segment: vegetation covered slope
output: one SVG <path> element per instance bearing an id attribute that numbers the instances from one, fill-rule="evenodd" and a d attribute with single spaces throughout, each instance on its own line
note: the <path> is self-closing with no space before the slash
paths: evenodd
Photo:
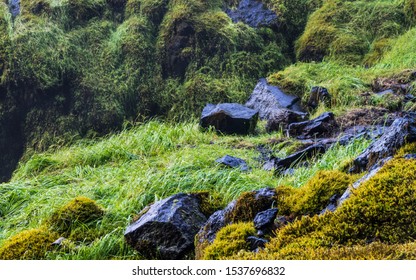
<path id="1" fill-rule="evenodd" d="M 278 133 L 266 135 L 261 127 L 255 136 L 246 137 L 217 135 L 213 132 L 201 132 L 193 119 L 207 102 L 244 102 L 260 77 L 268 76 L 268 81 L 307 101 L 309 91 L 314 86 L 325 86 L 332 95 L 331 103 L 309 112 L 316 115 L 330 107 L 340 117 L 354 107 L 370 105 L 395 110 L 414 110 L 414 103 L 368 96 L 365 92 L 377 91 L 380 79 L 398 80 L 411 84 L 406 93 L 414 93 L 414 83 L 410 77 L 416 67 L 415 0 L 355 1 L 268 0 L 263 2 L 279 16 L 280 28 L 253 28 L 243 23 L 234 23 L 223 10 L 222 1 L 99 0 L 77 1 L 22 0 L 21 14 L 13 19 L 5 3 L 0 3 L 0 147 L 3 180 L 7 180 L 21 156 L 25 155 L 9 183 L 0 184 L 0 258 L 93 259 L 129 259 L 142 257 L 126 246 L 122 235 L 125 228 L 139 211 L 153 201 L 180 192 L 209 191 L 215 207 L 222 207 L 245 191 L 282 185 L 300 188 L 283 201 L 282 214 L 294 214 L 300 219 L 276 235 L 265 251 L 257 255 L 240 249 L 222 255 L 212 249 L 213 258 L 370 258 L 373 251 L 375 258 L 413 258 L 411 240 L 388 230 L 377 232 L 377 225 L 385 221 L 374 220 L 372 215 L 362 226 L 364 234 L 376 238 L 370 248 L 363 242 L 367 237 L 356 236 L 355 220 L 345 220 L 345 233 L 335 232 L 322 240 L 341 218 L 354 211 L 363 203 L 359 196 L 336 214 L 301 219 L 302 215 L 314 215 L 321 206 L 321 189 L 333 188 L 337 193 L 352 178 L 340 172 L 343 183 L 326 187 L 327 179 L 338 172 L 368 145 L 368 141 L 355 142 L 345 147 L 337 146 L 307 167 L 299 167 L 293 175 L 277 177 L 261 169 L 256 148 L 260 145 L 270 145 L 280 157 L 289 154 L 298 144 Z M 73 209 L 74 201 L 84 201 L 92 213 L 92 220 L 58 222 L 65 209 Z M 246 159 L 253 170 L 247 173 L 222 168 L 213 162 L 226 153 Z M 411 183 L 399 181 L 389 196 L 403 202 L 403 209 L 414 203 L 401 196 L 414 192 L 412 176 Z M 50 246 L 50 241 L 60 236 L 69 238 L 59 250 Z M 413 161 L 396 160 L 388 168 L 395 170 L 398 164 L 413 169 Z M 123 127 L 122 132 L 93 140 L 79 140 L 104 134 Z M 132 125 L 125 120 L 140 121 L 156 116 L 171 120 L 138 122 Z M 366 195 L 374 194 L 373 181 L 362 192 Z M 20 250 L 32 242 L 40 245 L 32 251 Z M 409 188 L 404 195 L 400 192 L 402 184 Z M 402 219 L 406 213 L 398 212 L 395 217 Z M 236 6 L 238 1 L 228 1 L 227 5 Z M 380 176 L 389 177 L 387 168 Z M 318 180 L 309 181 L 316 173 Z M 397 225 L 388 221 L 387 227 Z M 189 120 L 177 123 L 172 120 Z"/>

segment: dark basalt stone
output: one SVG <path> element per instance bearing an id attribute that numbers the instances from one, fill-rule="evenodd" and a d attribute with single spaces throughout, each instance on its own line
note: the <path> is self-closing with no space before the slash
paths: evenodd
<path id="1" fill-rule="evenodd" d="M 320 137 L 327 137 L 332 135 L 337 127 L 337 124 L 335 120 L 334 114 L 330 112 L 326 112 L 318 117 L 312 120 L 297 123 L 293 123 L 289 125 L 288 132 L 290 136 L 296 136 L 301 139 L 304 139 Z"/>
<path id="2" fill-rule="evenodd" d="M 258 213 L 255 217 L 254 220 L 254 226 L 257 231 L 258 229 L 258 236 L 262 236 L 269 233 L 273 230 L 274 220 L 277 216 L 278 210 L 277 208 L 273 208 Z"/>
<path id="3" fill-rule="evenodd" d="M 270 115 L 266 125 L 266 131 L 269 132 L 278 131 L 286 129 L 290 124 L 303 121 L 305 119 L 306 115 L 305 113 L 298 112 L 290 110 L 285 109 L 276 110 L 276 111 Z"/>
<path id="4" fill-rule="evenodd" d="M 233 168 L 240 168 L 241 171 L 248 171 L 249 169 L 246 162 L 243 160 L 239 158 L 234 157 L 227 155 L 217 160 L 216 161 L 216 162 L 227 166 Z"/>
<path id="5" fill-rule="evenodd" d="M 227 134 L 240 134 L 244 135 L 254 133 L 258 118 L 258 111 L 251 109 L 239 104 L 233 103 L 224 103 L 216 105 L 210 104 L 206 105 L 203 110 L 202 115 L 200 121 L 200 127 L 205 128 L 214 127 L 218 131 Z"/>
<path id="6" fill-rule="evenodd" d="M 277 159 L 279 158 L 274 159 L 274 163 L 275 173 L 280 174 L 294 165 L 298 163 L 303 160 L 306 160 L 317 155 L 325 153 L 327 149 L 327 146 L 323 144 L 317 144 L 309 146 L 305 149 L 295 153 L 283 159 Z"/>
<path id="7" fill-rule="evenodd" d="M 265 7 L 263 3 L 259 1 L 251 0 L 241 0 L 237 8 L 235 9 L 227 9 L 226 11 L 227 15 L 231 18 L 233 22 L 243 22 L 248 25 L 254 28 L 265 27 L 277 27 L 278 23 L 278 18 L 276 14 L 272 11 Z"/>
<path id="8" fill-rule="evenodd" d="M 416 141 L 416 123 L 415 118 L 411 113 L 406 116 L 395 120 L 392 124 L 379 139 L 374 142 L 362 153 L 354 160 L 353 165 L 350 171 L 352 173 L 357 173 L 371 170 L 377 163 L 386 158 L 391 156 L 406 143 Z"/>
<path id="9" fill-rule="evenodd" d="M 264 78 L 259 80 L 259 81 L 245 105 L 246 106 L 253 109 L 258 111 L 260 118 L 268 120 L 273 118 L 273 116 L 278 115 L 282 109 L 287 110 L 296 111 L 298 114 L 306 116 L 306 114 L 302 113 L 302 109 L 300 106 L 300 98 L 286 94 L 282 90 L 275 86 L 269 85 Z"/>
<path id="10" fill-rule="evenodd" d="M 249 245 L 250 251 L 256 251 L 260 248 L 264 248 L 266 243 L 269 241 L 266 239 L 261 238 L 254 236 L 250 236 L 248 237 L 247 237 L 246 241 Z"/>
<path id="11" fill-rule="evenodd" d="M 326 88 L 322 87 L 314 86 L 316 87 L 312 87 L 309 98 L 308 102 L 308 106 L 314 109 L 317 108 L 320 103 L 323 103 L 327 105 L 330 105 L 331 101 L 331 96 Z"/>
<path id="12" fill-rule="evenodd" d="M 137 221 L 128 226 L 124 234 L 125 239 L 127 243 L 138 251 L 143 256 L 150 259 L 184 259 L 193 254 L 194 246 L 194 239 L 197 232 L 205 223 L 207 219 L 200 209 L 200 199 L 196 195 L 180 193 L 154 203 Z"/>

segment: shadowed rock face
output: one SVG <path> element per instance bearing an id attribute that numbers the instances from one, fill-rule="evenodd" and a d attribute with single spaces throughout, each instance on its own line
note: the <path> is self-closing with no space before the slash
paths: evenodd
<path id="1" fill-rule="evenodd" d="M 299 104 L 300 102 L 300 98 L 286 94 L 277 87 L 268 84 L 265 78 L 259 80 L 259 81 L 250 97 L 246 103 L 245 106 L 259 111 L 259 115 L 261 119 L 270 119 L 274 116 L 279 114 L 282 109 L 295 111 L 302 112 L 302 109 Z"/>
<path id="2" fill-rule="evenodd" d="M 233 22 L 243 22 L 250 26 L 254 28 L 263 27 L 273 27 L 278 25 L 278 18 L 276 14 L 272 11 L 267 8 L 264 4 L 258 1 L 252 0 L 242 0 L 236 9 L 227 9 L 226 11 L 227 15 L 231 18 Z"/>
<path id="3" fill-rule="evenodd" d="M 362 153 L 355 159 L 353 167 L 349 172 L 356 173 L 371 170 L 373 166 L 383 159 L 395 155 L 393 154 L 407 142 L 412 142 L 416 141 L 416 122 L 415 117 L 412 113 L 404 117 L 396 119 L 390 127 L 385 132 L 381 138 L 374 142 Z"/>
<path id="4" fill-rule="evenodd" d="M 233 103 L 225 103 L 216 105 L 210 104 L 206 105 L 203 110 L 202 115 L 200 121 L 200 127 L 205 128 L 214 127 L 218 131 L 227 134 L 249 134 L 254 132 L 257 123 L 258 117 L 258 112 L 239 104 Z"/>
<path id="5" fill-rule="evenodd" d="M 194 237 L 207 219 L 200 209 L 200 199 L 195 195 L 190 195 L 179 193 L 151 205 L 146 213 L 141 216 L 138 220 L 130 225 L 126 230 L 124 234 L 127 243 L 134 248 L 141 254 L 147 258 L 170 259 L 181 259 L 186 258 L 193 253 L 194 245 Z"/>
<path id="6" fill-rule="evenodd" d="M 290 124 L 288 129 L 289 135 L 298 137 L 301 139 L 305 139 L 317 137 L 325 137 L 329 136 L 334 133 L 334 131 L 337 126 L 335 119 L 334 114 L 330 112 L 327 112 L 312 120 L 298 123 L 294 123 Z"/>

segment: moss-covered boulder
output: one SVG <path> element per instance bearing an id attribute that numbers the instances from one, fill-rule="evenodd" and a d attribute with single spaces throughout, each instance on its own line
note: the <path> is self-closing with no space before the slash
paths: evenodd
<path id="1" fill-rule="evenodd" d="M 77 236 L 82 238 L 77 239 L 83 239 L 82 230 L 81 232 L 77 231 L 77 228 L 82 228 L 87 230 L 83 233 L 88 233 L 88 227 L 94 227 L 94 223 L 96 223 L 104 214 L 104 209 L 100 206 L 93 200 L 86 197 L 77 197 L 55 211 L 48 220 L 46 224 L 52 229 L 57 232 L 63 235 L 67 236 L 71 236 L 73 238 Z"/>
<path id="2" fill-rule="evenodd" d="M 5 241 L 0 248 L 0 260 L 39 260 L 45 258 L 47 252 L 53 249 L 52 243 L 59 237 L 56 233 L 48 231 L 44 229 L 32 229 L 30 230 L 26 230 L 19 233 Z"/>

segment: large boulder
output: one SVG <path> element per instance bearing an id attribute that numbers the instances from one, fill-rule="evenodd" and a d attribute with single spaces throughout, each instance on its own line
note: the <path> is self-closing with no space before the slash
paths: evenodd
<path id="1" fill-rule="evenodd" d="M 406 143 L 416 141 L 416 122 L 414 114 L 408 114 L 406 116 L 396 119 L 380 138 L 374 142 L 362 153 L 353 161 L 353 166 L 349 172 L 356 173 L 368 171 L 379 162 L 384 159 L 394 155 L 396 151 Z"/>
<path id="2" fill-rule="evenodd" d="M 262 2 L 254 0 L 241 0 L 237 8 L 233 9 L 227 9 L 226 11 L 227 15 L 231 18 L 233 22 L 243 22 L 251 27 L 255 28 L 264 27 L 277 27 L 278 23 L 278 18 L 275 12 L 268 9 Z"/>
<path id="3" fill-rule="evenodd" d="M 330 112 L 326 112 L 318 117 L 312 120 L 297 123 L 293 123 L 289 125 L 288 132 L 290 136 L 296 136 L 301 139 L 307 139 L 321 137 L 327 137 L 332 135 L 337 127 L 337 124 L 335 120 L 334 114 Z"/>
<path id="4" fill-rule="evenodd" d="M 207 104 L 203 110 L 202 115 L 200 121 L 200 126 L 204 128 L 214 127 L 218 131 L 227 134 L 241 134 L 245 135 L 248 134 L 253 133 L 257 124 L 258 116 L 258 111 L 251 109 L 239 104 L 233 103 L 225 103 L 216 105 L 211 104 Z"/>
<path id="5" fill-rule="evenodd" d="M 195 235 L 207 220 L 206 216 L 201 212 L 201 200 L 199 196 L 195 194 L 186 194 L 180 193 L 157 202 L 150 206 L 146 212 L 136 221 L 129 225 L 124 234 L 127 243 L 138 251 L 143 256 L 150 259 L 183 259 L 187 258 L 193 254 Z"/>
<path id="6" fill-rule="evenodd" d="M 302 108 L 300 106 L 300 98 L 286 94 L 279 88 L 275 86 L 269 85 L 264 78 L 259 80 L 259 81 L 245 105 L 250 108 L 257 110 L 261 119 L 271 119 L 275 115 L 282 109 L 295 111 L 302 112 Z"/>

